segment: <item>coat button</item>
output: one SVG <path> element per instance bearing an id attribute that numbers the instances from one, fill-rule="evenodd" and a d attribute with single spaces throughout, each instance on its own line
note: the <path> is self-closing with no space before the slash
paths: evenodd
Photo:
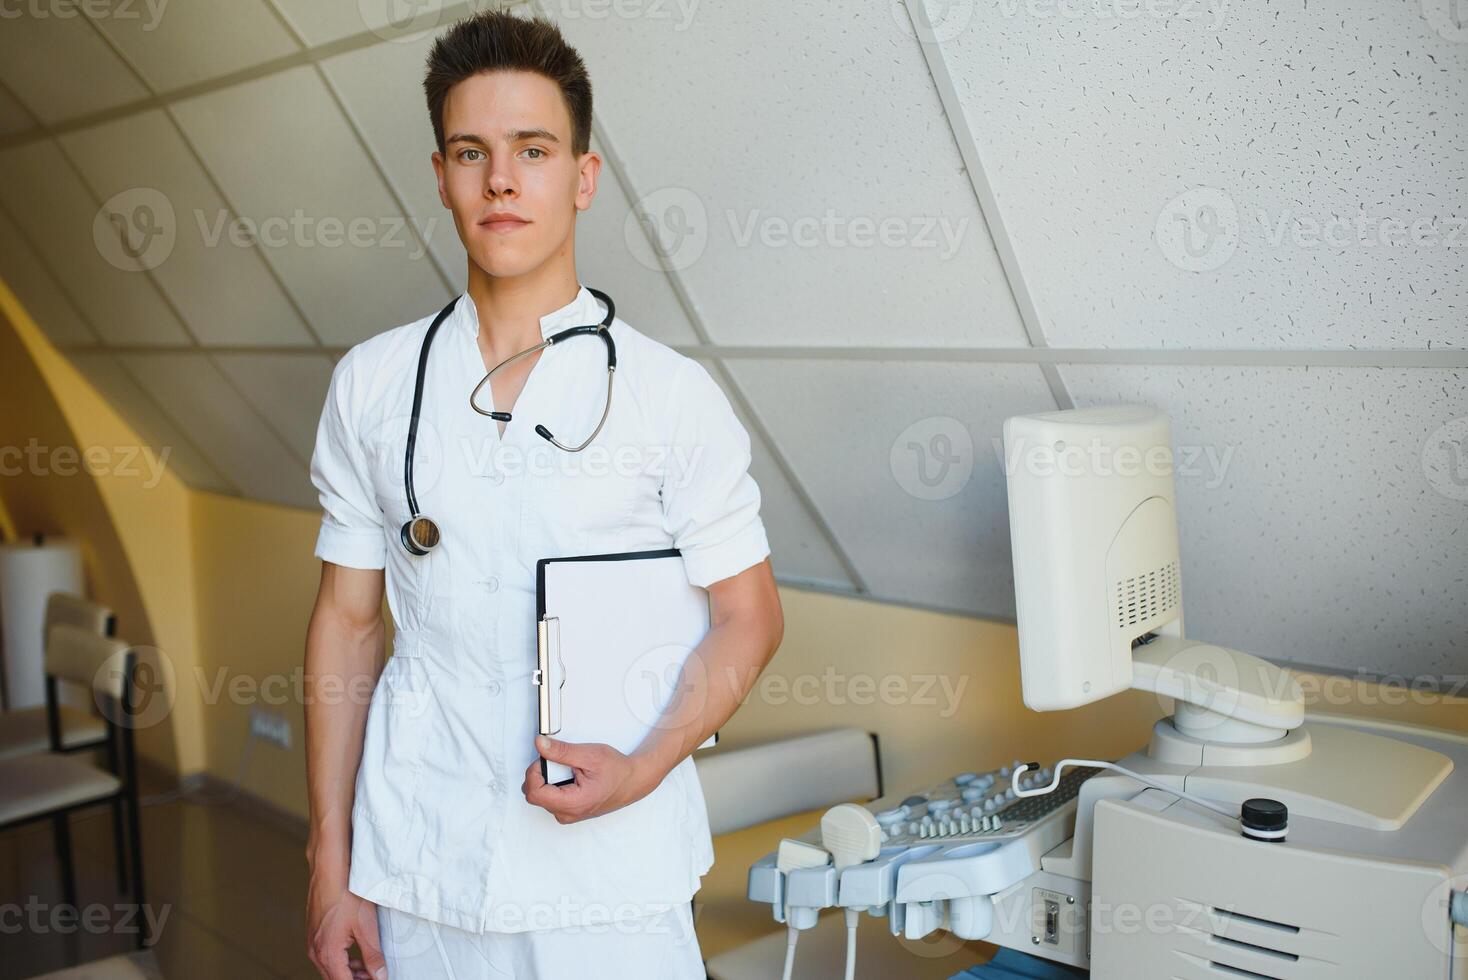
<path id="1" fill-rule="evenodd" d="M 486 688 L 491 696 L 495 696 L 499 694 L 502 686 L 496 681 L 492 681 Z"/>
<path id="2" fill-rule="evenodd" d="M 492 593 L 497 592 L 499 585 L 498 577 L 492 576 L 484 581 L 484 584 L 488 592 Z"/>

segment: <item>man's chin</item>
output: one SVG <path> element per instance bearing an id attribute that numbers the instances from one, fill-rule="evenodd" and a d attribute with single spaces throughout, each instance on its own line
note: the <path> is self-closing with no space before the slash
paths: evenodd
<path id="1" fill-rule="evenodd" d="M 484 272 L 495 278 L 513 278 L 524 275 L 538 267 L 541 263 L 520 250 L 494 249 L 476 249 L 471 257 Z"/>

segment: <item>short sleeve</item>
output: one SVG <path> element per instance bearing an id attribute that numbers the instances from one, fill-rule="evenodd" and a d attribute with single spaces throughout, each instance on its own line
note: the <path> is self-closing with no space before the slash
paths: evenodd
<path id="1" fill-rule="evenodd" d="M 704 588 L 761 562 L 770 552 L 760 512 L 761 494 L 750 472 L 750 437 L 733 412 L 726 395 L 700 363 L 685 359 L 674 374 L 668 407 L 672 430 L 661 490 L 664 526 L 682 555 L 690 584 Z"/>
<path id="2" fill-rule="evenodd" d="M 338 565 L 366 569 L 383 569 L 387 563 L 382 513 L 375 500 L 366 454 L 358 432 L 358 408 L 353 399 L 354 349 L 341 359 L 335 367 L 319 422 L 310 473 L 323 510 L 323 516 L 314 554 L 321 559 Z"/>

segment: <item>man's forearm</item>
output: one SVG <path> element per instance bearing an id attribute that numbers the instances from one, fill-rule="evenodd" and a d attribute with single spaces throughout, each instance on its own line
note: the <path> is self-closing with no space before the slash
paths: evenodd
<path id="1" fill-rule="evenodd" d="M 345 874 L 350 851 L 352 807 L 370 697 L 384 658 L 385 628 L 380 617 L 368 625 L 353 625 L 318 607 L 308 629 L 305 663 L 305 730 L 308 794 L 310 812 L 307 857 L 311 866 L 336 869 Z"/>
<path id="2" fill-rule="evenodd" d="M 662 778 L 732 717 L 774 654 L 780 640 L 780 627 L 766 617 L 750 615 L 731 619 L 712 627 L 689 657 L 680 677 L 679 687 L 659 723 L 632 755 L 652 790 Z"/>

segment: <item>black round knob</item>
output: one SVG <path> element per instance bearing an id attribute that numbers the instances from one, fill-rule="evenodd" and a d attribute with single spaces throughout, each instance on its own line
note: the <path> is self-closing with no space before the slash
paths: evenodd
<path id="1" fill-rule="evenodd" d="M 1288 826 L 1288 809 L 1281 801 L 1265 798 L 1250 798 L 1243 803 L 1240 817 L 1243 835 L 1252 839 L 1270 842 L 1280 842 L 1285 840 Z"/>

